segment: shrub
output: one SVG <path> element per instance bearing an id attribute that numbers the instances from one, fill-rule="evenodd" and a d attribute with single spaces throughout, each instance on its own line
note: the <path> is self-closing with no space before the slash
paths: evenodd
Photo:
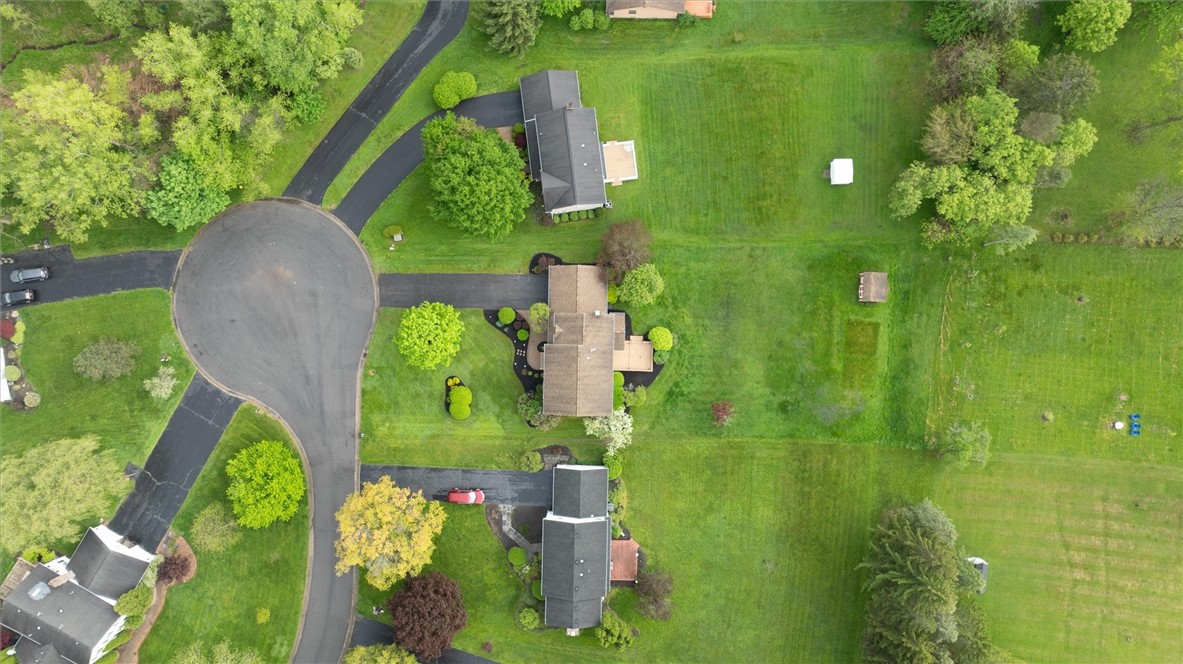
<path id="1" fill-rule="evenodd" d="M 607 468 L 609 481 L 614 480 L 620 477 L 622 473 L 623 465 L 622 455 L 618 454 L 605 454 L 601 463 Z"/>
<path id="2" fill-rule="evenodd" d="M 524 123 L 515 123 L 512 128 L 512 133 L 515 135 L 519 135 L 524 134 Z"/>
<path id="3" fill-rule="evenodd" d="M 113 609 L 118 613 L 125 616 L 144 616 L 152 602 L 153 594 L 152 586 L 138 585 L 136 587 L 119 597 Z"/>
<path id="4" fill-rule="evenodd" d="M 465 420 L 469 418 L 471 414 L 471 409 L 469 405 L 465 404 L 459 404 L 453 403 L 449 408 L 449 412 L 455 420 Z"/>
<path id="5" fill-rule="evenodd" d="M 356 69 L 361 68 L 364 64 L 364 56 L 358 49 L 351 47 L 347 47 L 342 50 L 342 59 L 345 66 L 351 69 Z"/>
<path id="6" fill-rule="evenodd" d="M 596 12 L 594 16 L 594 28 L 601 31 L 606 30 L 611 26 L 611 18 L 605 13 Z"/>
<path id="7" fill-rule="evenodd" d="M 673 591 L 673 582 L 669 573 L 644 569 L 638 572 L 635 591 L 639 599 L 637 606 L 638 611 L 643 615 L 651 619 L 664 621 L 669 620 L 672 610 L 672 604 L 670 597 Z"/>
<path id="8" fill-rule="evenodd" d="M 542 395 L 541 388 L 535 392 L 523 394 L 518 401 L 518 413 L 530 425 L 543 431 L 552 430 L 561 420 L 559 416 L 544 414 L 542 410 Z"/>
<path id="9" fill-rule="evenodd" d="M 312 124 L 322 117 L 326 108 L 326 102 L 322 95 L 315 90 L 306 90 L 292 94 L 288 102 L 289 109 L 299 124 Z M 220 193 L 215 190 L 212 194 L 226 201 L 220 205 L 222 209 L 229 204 L 229 199 L 224 193 Z M 166 216 L 157 214 L 153 216 L 163 223 Z M 184 228 L 193 224 L 181 224 L 173 223 L 179 228 Z M 161 207 L 167 204 L 167 199 L 160 202 Z"/>
<path id="10" fill-rule="evenodd" d="M 132 342 L 124 342 L 111 338 L 100 338 L 99 340 L 88 345 L 73 359 L 74 372 L 96 381 L 109 381 L 129 373 L 134 369 L 135 361 L 140 352 L 138 345 Z"/>
<path id="11" fill-rule="evenodd" d="M 542 601 L 544 597 L 542 593 L 542 584 L 541 579 L 537 579 L 531 583 L 531 592 L 535 599 Z"/>
<path id="12" fill-rule="evenodd" d="M 2 318 L 0 321 L 0 338 L 7 340 L 11 340 L 14 335 L 16 326 L 12 320 L 7 318 Z"/>
<path id="13" fill-rule="evenodd" d="M 14 332 L 11 341 L 17 345 L 24 343 L 26 325 L 25 325 L 24 321 L 17 321 L 14 326 Z"/>
<path id="14" fill-rule="evenodd" d="M 964 37 L 972 33 L 984 31 L 988 23 L 976 13 L 972 3 L 952 0 L 945 0 L 934 4 L 923 29 L 937 44 L 951 44 L 959 41 Z"/>
<path id="15" fill-rule="evenodd" d="M 404 229 L 399 225 L 391 225 L 383 228 L 383 234 L 388 240 L 392 240 L 397 236 L 402 234 Z"/>
<path id="16" fill-rule="evenodd" d="M 939 459 L 947 457 L 960 468 L 966 468 L 972 461 L 985 466 L 989 459 L 991 437 L 988 431 L 978 423 L 964 424 L 960 422 L 954 422 L 945 433 L 938 438 L 930 442 L 930 447 Z"/>
<path id="17" fill-rule="evenodd" d="M 253 529 L 264 528 L 277 521 L 288 521 L 296 514 L 306 493 L 306 483 L 301 462 L 284 443 L 277 441 L 261 441 L 238 452 L 226 465 L 226 472 L 230 479 L 227 495 L 240 526 Z"/>
<path id="18" fill-rule="evenodd" d="M 730 401 L 721 401 L 713 403 L 711 407 L 715 425 L 719 427 L 724 427 L 730 424 L 735 413 L 734 404 Z"/>
<path id="19" fill-rule="evenodd" d="M 509 325 L 515 320 L 517 315 L 513 308 L 507 307 L 502 307 L 498 312 L 498 321 L 503 325 Z"/>
<path id="20" fill-rule="evenodd" d="M 256 624 L 261 625 L 269 623 L 271 615 L 270 609 L 265 607 L 260 607 L 256 609 Z"/>
<path id="21" fill-rule="evenodd" d="M 162 561 L 158 570 L 157 578 L 158 582 L 168 583 L 166 584 L 178 583 L 184 580 L 190 573 L 192 569 L 192 558 L 182 555 L 173 555 L 167 557 Z"/>
<path id="22" fill-rule="evenodd" d="M 1083 244 L 1089 243 L 1091 239 L 1089 235 L 1084 233 L 1082 233 L 1077 235 L 1077 242 Z"/>
<path id="23" fill-rule="evenodd" d="M 433 98 L 438 106 L 443 109 L 451 109 L 462 101 L 476 95 L 477 85 L 474 75 L 469 72 L 461 72 L 449 71 L 443 75 L 433 90 Z"/>
<path id="24" fill-rule="evenodd" d="M 56 558 L 56 554 L 46 547 L 40 546 L 27 547 L 21 552 L 20 558 L 32 563 L 44 563 L 49 562 Z"/>
<path id="25" fill-rule="evenodd" d="M 607 296 L 607 300 L 609 304 L 615 304 L 618 299 L 618 287 L 614 284 L 610 284 L 608 288 Z"/>
<path id="26" fill-rule="evenodd" d="M 694 15 L 688 12 L 678 13 L 677 20 L 676 20 L 678 28 L 686 28 L 691 27 L 697 24 L 698 18 Z"/>
<path id="27" fill-rule="evenodd" d="M 1075 243 L 1075 236 L 1069 233 L 1063 235 L 1062 238 L 1064 243 Z"/>
<path id="28" fill-rule="evenodd" d="M 667 328 L 658 326 L 650 329 L 647 335 L 648 340 L 652 342 L 655 351 L 668 351 L 672 349 L 674 342 L 672 332 Z"/>
<path id="29" fill-rule="evenodd" d="M 618 297 L 622 302 L 643 306 L 651 304 L 660 296 L 664 289 L 664 281 L 655 265 L 651 263 L 645 263 L 625 274 L 619 286 Z"/>
<path id="30" fill-rule="evenodd" d="M 614 386 L 613 391 L 613 410 L 625 408 L 625 392 L 622 386 Z"/>
<path id="31" fill-rule="evenodd" d="M 611 539 L 620 539 L 624 537 L 624 532 L 622 527 L 615 516 L 611 521 Z"/>
<path id="32" fill-rule="evenodd" d="M 593 10 L 589 8 L 584 8 L 583 10 L 574 14 L 569 21 L 569 26 L 571 30 L 576 31 L 587 29 L 592 29 L 595 25 L 595 19 Z"/>
<path id="33" fill-rule="evenodd" d="M 26 408 L 36 408 L 41 402 L 41 397 L 38 393 L 29 391 L 23 396 L 23 403 Z"/>
<path id="34" fill-rule="evenodd" d="M 1058 232 L 1053 232 L 1051 235 L 1051 239 L 1054 243 L 1058 243 L 1062 241 L 1062 233 Z"/>
<path id="35" fill-rule="evenodd" d="M 538 611 L 530 607 L 523 607 L 517 616 L 522 627 L 528 630 L 536 630 L 541 624 L 541 620 Z"/>
<path id="36" fill-rule="evenodd" d="M 638 386 L 630 390 L 626 390 L 623 395 L 623 400 L 624 406 L 631 408 L 643 406 L 647 400 L 647 389 L 643 386 Z"/>
<path id="37" fill-rule="evenodd" d="M 160 401 L 167 400 L 171 395 L 175 389 L 179 381 L 175 376 L 175 369 L 170 366 L 161 366 L 154 377 L 148 379 L 143 382 L 143 386 L 152 398 Z"/>
<path id="38" fill-rule="evenodd" d="M 450 393 L 450 403 L 453 405 L 471 405 L 473 400 L 473 393 L 469 387 L 461 385 L 459 386 L 453 387 Z"/>
<path id="39" fill-rule="evenodd" d="M 128 627 L 126 623 L 138 618 L 142 622 L 142 616 L 131 616 L 125 623 L 123 630 L 116 635 L 104 648 L 105 653 L 104 657 L 114 653 L 118 648 L 131 640 L 133 627 Z"/>
<path id="40" fill-rule="evenodd" d="M 625 382 L 625 378 L 622 372 L 613 372 L 613 385 L 616 387 L 623 387 Z"/>
<path id="41" fill-rule="evenodd" d="M 614 647 L 622 650 L 631 645 L 634 639 L 631 626 L 614 612 L 609 610 L 603 612 L 601 625 L 595 629 L 595 634 L 601 646 L 605 648 Z"/>
<path id="42" fill-rule="evenodd" d="M 20 379 L 22 375 L 20 368 L 14 365 L 5 365 L 3 373 L 3 378 L 7 381 L 14 382 Z"/>
<path id="43" fill-rule="evenodd" d="M 531 450 L 522 453 L 519 457 L 518 464 L 520 470 L 528 472 L 537 472 L 543 469 L 544 464 L 540 453 L 535 450 Z"/>
<path id="44" fill-rule="evenodd" d="M 518 330 L 516 334 L 517 338 L 521 341 L 525 341 L 529 339 L 530 334 L 529 330 L 523 328 Z"/>
<path id="45" fill-rule="evenodd" d="M 551 315 L 551 310 L 548 304 L 544 302 L 538 302 L 531 305 L 529 311 L 531 328 L 535 331 L 541 333 L 545 331 L 549 323 Z"/>
<path id="46" fill-rule="evenodd" d="M 526 552 L 520 547 L 515 546 L 509 549 L 507 555 L 510 562 L 515 568 L 520 567 L 526 562 Z"/>
<path id="47" fill-rule="evenodd" d="M 622 409 L 614 409 L 613 413 L 608 416 L 584 418 L 585 429 L 586 435 L 598 437 L 606 443 L 608 454 L 615 453 L 632 443 L 632 429 L 633 421 L 631 415 Z"/>
<path id="48" fill-rule="evenodd" d="M 226 504 L 219 502 L 215 502 L 203 509 L 194 520 L 190 532 L 190 539 L 195 548 L 215 553 L 224 552 L 239 541 L 241 537 L 241 532 L 237 523 L 233 518 Z"/>
<path id="49" fill-rule="evenodd" d="M 653 360 L 655 365 L 663 365 L 667 363 L 670 357 L 670 351 L 655 351 L 654 353 Z"/>

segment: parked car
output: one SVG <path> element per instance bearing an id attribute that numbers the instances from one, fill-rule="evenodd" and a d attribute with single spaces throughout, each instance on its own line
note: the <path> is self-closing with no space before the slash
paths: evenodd
<path id="1" fill-rule="evenodd" d="M 485 495 L 481 489 L 454 489 L 448 492 L 448 500 L 451 503 L 466 504 L 483 504 Z"/>
<path id="2" fill-rule="evenodd" d="M 31 289 L 25 289 L 25 290 L 4 292 L 0 298 L 0 302 L 5 307 L 9 307 L 21 304 L 29 303 L 34 301 L 36 296 L 35 291 Z"/>
<path id="3" fill-rule="evenodd" d="M 31 267 L 29 268 L 22 268 L 14 270 L 10 274 L 10 278 L 13 283 L 20 284 L 39 281 L 43 281 L 49 278 L 50 274 L 48 268 L 44 267 Z"/>

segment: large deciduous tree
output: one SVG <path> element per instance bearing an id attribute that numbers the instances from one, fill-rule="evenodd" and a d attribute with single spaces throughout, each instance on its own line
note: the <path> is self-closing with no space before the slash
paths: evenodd
<path id="1" fill-rule="evenodd" d="M 336 571 L 339 576 L 356 566 L 366 567 L 366 583 L 384 591 L 404 577 L 419 573 L 431 560 L 435 547 L 434 539 L 441 532 L 446 515 L 440 504 L 426 501 L 421 493 L 396 486 L 388 477 L 382 477 L 377 483 L 363 483 L 361 491 L 351 494 L 337 513 L 338 537 L 335 546 L 337 557 Z"/>
<path id="2" fill-rule="evenodd" d="M 1163 178 L 1143 182 L 1132 192 L 1122 197 L 1117 206 L 1109 212 L 1109 225 L 1115 229 L 1118 236 L 1128 243 L 1176 246 L 1183 246 L 1183 188 Z"/>
<path id="3" fill-rule="evenodd" d="M 227 0 L 226 4 L 231 20 L 230 40 L 238 56 L 256 64 L 248 70 L 253 74 L 253 83 L 261 89 L 274 88 L 289 93 L 296 93 L 312 89 L 320 80 L 336 77 L 344 64 L 343 51 L 352 32 L 362 21 L 363 14 L 355 0 L 302 0 L 298 2 L 287 0 Z"/>
<path id="4" fill-rule="evenodd" d="M 83 438 L 58 440 L 35 447 L 18 456 L 10 456 L 0 459 L 0 479 L 4 487 L 0 494 L 0 548 L 13 553 L 29 546 L 42 545 L 61 540 L 75 540 L 84 524 L 110 512 L 116 499 L 129 488 L 123 480 L 120 465 L 111 451 L 99 451 L 99 438 L 88 436 Z"/>
<path id="5" fill-rule="evenodd" d="M 414 655 L 395 644 L 378 644 L 370 646 L 356 646 L 347 651 L 341 664 L 418 664 L 419 660 Z"/>
<path id="6" fill-rule="evenodd" d="M 1076 0 L 1066 11 L 1057 18 L 1057 25 L 1065 32 L 1065 44 L 1070 48 L 1094 52 L 1101 52 L 1116 42 L 1116 33 L 1130 18 L 1132 11 L 1130 0 Z"/>
<path id="7" fill-rule="evenodd" d="M 179 152 L 171 152 L 162 159 L 159 188 L 147 193 L 145 205 L 148 215 L 160 224 L 182 230 L 204 223 L 230 205 L 230 197 L 224 190 L 208 185 L 191 160 Z"/>
<path id="8" fill-rule="evenodd" d="M 26 233 L 43 224 L 49 224 L 65 241 L 84 242 L 92 225 L 106 226 L 109 217 L 127 218 L 139 213 L 150 174 L 145 155 L 141 153 L 127 108 L 127 74 L 105 66 L 95 89 L 73 78 L 54 78 L 40 74 L 31 75 L 27 85 L 12 95 L 13 109 L 4 122 L 4 166 L 0 170 L 0 190 L 10 199 L 1 213 Z"/>
<path id="9" fill-rule="evenodd" d="M 540 6 L 537 0 L 489 0 L 485 6 L 483 29 L 489 36 L 489 46 L 498 52 L 518 56 L 522 56 L 534 44 L 537 32 L 541 24 L 539 13 Z"/>
<path id="10" fill-rule="evenodd" d="M 459 118 L 450 112 L 443 117 L 432 120 L 423 128 L 422 137 L 425 157 L 429 170 L 429 183 L 435 197 L 429 209 L 435 219 L 469 233 L 499 240 L 507 236 L 525 216 L 525 211 L 533 200 L 523 169 L 523 163 L 516 149 L 492 131 L 479 127 L 471 118 Z"/>
<path id="11" fill-rule="evenodd" d="M 411 366 L 427 370 L 441 365 L 448 366 L 459 351 L 465 327 L 458 314 L 451 305 L 435 302 L 425 302 L 409 309 L 402 315 L 396 339 L 400 352 Z"/>
<path id="12" fill-rule="evenodd" d="M 991 436 L 988 431 L 979 423 L 966 423 L 957 422 L 950 425 L 948 429 L 930 442 L 930 449 L 940 458 L 949 460 L 960 468 L 966 468 L 971 462 L 984 465 L 989 461 Z M 1014 243 L 1022 240 L 1015 238 Z M 1022 234 L 1015 233 L 1016 238 Z"/>
<path id="13" fill-rule="evenodd" d="M 624 274 L 618 289 L 619 301 L 639 306 L 651 305 L 664 292 L 664 280 L 655 265 L 651 263 L 644 263 Z"/>
<path id="14" fill-rule="evenodd" d="M 1099 90 L 1096 68 L 1075 54 L 1057 53 L 1043 60 L 1023 75 L 1008 78 L 1004 86 L 1007 93 L 1017 98 L 1018 107 L 1025 113 L 1036 112 L 1052 113 L 1065 117 L 1073 117 L 1082 110 Z"/>
<path id="15" fill-rule="evenodd" d="M 387 605 L 394 629 L 397 643 L 424 661 L 439 659 L 445 649 L 450 647 L 453 636 L 467 625 L 467 614 L 459 584 L 437 571 L 424 575 L 408 579 L 403 589 L 393 595 Z"/>
<path id="16" fill-rule="evenodd" d="M 230 479 L 227 494 L 236 518 L 241 526 L 254 529 L 266 527 L 277 521 L 287 521 L 297 513 L 306 492 L 305 478 L 300 461 L 283 442 L 275 441 L 262 441 L 242 450 L 227 463 L 226 472 Z"/>
<path id="17" fill-rule="evenodd" d="M 611 283 L 619 284 L 624 275 L 651 260 L 651 248 L 652 239 L 643 222 L 639 220 L 614 223 L 608 228 L 603 237 L 601 250 L 597 258 L 597 263 L 604 267 Z"/>

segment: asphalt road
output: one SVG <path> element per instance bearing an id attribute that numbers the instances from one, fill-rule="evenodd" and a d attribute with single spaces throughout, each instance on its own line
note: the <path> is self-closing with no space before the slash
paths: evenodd
<path id="1" fill-rule="evenodd" d="M 364 482 L 375 482 L 383 476 L 389 476 L 397 486 L 422 491 L 425 497 L 431 500 L 446 501 L 448 491 L 455 488 L 470 489 L 480 489 L 485 492 L 485 504 L 551 506 L 553 474 L 549 472 L 532 473 L 517 471 L 402 466 L 389 465 L 362 465 L 360 479 Z"/>
<path id="2" fill-rule="evenodd" d="M 370 619 L 361 618 L 356 620 L 350 644 L 351 647 L 394 643 L 394 632 L 392 626 Z M 443 655 L 437 660 L 432 660 L 427 664 L 476 664 L 493 662 L 493 660 L 486 659 L 457 649 L 449 649 L 444 651 Z"/>
<path id="3" fill-rule="evenodd" d="M 303 165 L 286 189 L 284 195 L 320 204 L 328 187 L 352 156 L 427 64 L 458 35 L 466 20 L 469 8 L 468 1 L 448 0 L 430 0 L 415 27 L 351 104 Z"/>
<path id="4" fill-rule="evenodd" d="M 198 373 L 193 378 L 155 447 L 148 458 L 132 492 L 122 502 L 110 524 L 112 530 L 138 543 L 147 551 L 155 551 L 166 535 L 172 522 L 209 457 L 241 403 L 240 399 L 224 393 Z"/>
<path id="5" fill-rule="evenodd" d="M 33 304 L 59 301 L 143 288 L 170 288 L 177 263 L 180 257 L 181 251 L 141 251 L 79 260 L 74 257 L 68 244 L 44 250 L 28 251 L 11 255 L 15 263 L 4 265 L 0 272 L 4 291 L 31 288 L 37 292 L 37 299 Z M 15 268 L 47 266 L 51 275 L 49 280 L 22 285 L 12 284 L 9 275 Z"/>
<path id="6" fill-rule="evenodd" d="M 305 454 L 312 508 L 309 572 L 301 632 L 293 654 L 293 662 L 338 662 L 347 641 L 354 611 L 355 573 L 338 577 L 334 571 L 335 512 L 357 485 L 357 435 L 359 371 L 376 312 L 376 286 L 366 258 L 354 236 L 317 208 L 294 200 L 264 200 L 239 206 L 218 217 L 200 232 L 181 263 L 176 280 L 174 300 L 176 323 L 194 360 L 211 377 L 234 392 L 250 396 L 271 408 L 287 423 Z"/>
<path id="7" fill-rule="evenodd" d="M 382 203 L 423 160 L 423 149 L 420 135 L 423 127 L 429 120 L 443 115 L 444 111 L 438 111 L 423 119 L 397 139 L 368 169 L 334 210 L 334 214 L 356 233 L 360 233 L 366 222 Z M 471 117 L 484 127 L 509 126 L 523 121 L 520 93 L 515 90 L 467 99 L 453 109 L 456 114 Z"/>
<path id="8" fill-rule="evenodd" d="M 415 306 L 425 301 L 443 302 L 459 308 L 494 309 L 508 306 L 518 309 L 528 309 L 532 303 L 547 301 L 547 280 L 545 276 L 529 274 L 514 275 L 484 274 L 415 273 L 411 274 L 382 274 L 378 277 L 381 307 L 406 307 Z"/>

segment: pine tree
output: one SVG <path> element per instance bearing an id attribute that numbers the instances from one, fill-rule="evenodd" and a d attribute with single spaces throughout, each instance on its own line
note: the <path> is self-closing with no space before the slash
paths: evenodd
<path id="1" fill-rule="evenodd" d="M 490 35 L 490 47 L 499 52 L 518 56 L 522 56 L 534 44 L 536 35 L 541 23 L 539 16 L 539 4 L 531 0 L 490 0 L 485 7 L 484 31 Z"/>

